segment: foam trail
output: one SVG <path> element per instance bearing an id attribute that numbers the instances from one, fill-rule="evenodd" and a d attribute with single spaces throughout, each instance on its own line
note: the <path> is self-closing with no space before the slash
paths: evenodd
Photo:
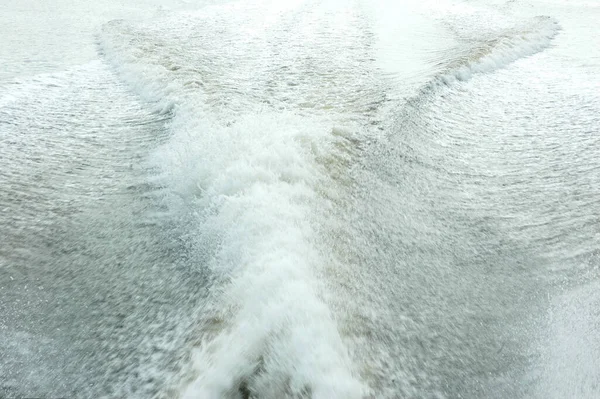
<path id="1" fill-rule="evenodd" d="M 193 151 L 192 158 L 204 160 L 195 166 L 196 187 L 202 194 L 197 209 L 211 209 L 211 214 L 200 227 L 203 231 L 216 231 L 222 243 L 213 265 L 213 270 L 227 281 L 219 287 L 211 305 L 213 311 L 210 320 L 220 320 L 217 334 L 204 342 L 194 355 L 193 366 L 196 379 L 186 390 L 184 397 L 234 397 L 242 385 L 249 385 L 253 390 L 271 397 L 311 392 L 314 397 L 353 397 L 361 392 L 361 387 L 351 374 L 349 360 L 328 309 L 319 297 L 319 285 L 314 272 L 322 262 L 312 243 L 315 237 L 310 221 L 311 208 L 315 200 L 314 187 L 320 175 L 314 164 L 306 160 L 306 142 L 312 140 L 298 126 L 307 122 L 292 115 L 267 114 L 244 117 L 231 127 L 196 127 L 197 131 L 211 130 L 209 138 L 204 135 L 203 150 Z M 177 145 L 162 153 L 160 157 L 170 157 L 197 140 L 193 132 L 185 129 L 177 133 L 191 136 L 191 141 L 173 140 Z M 319 125 L 313 125 L 314 132 L 323 131 Z M 204 328 L 214 328 L 209 320 Z M 227 150 L 214 153 L 220 147 Z"/>
<path id="2" fill-rule="evenodd" d="M 182 204 L 194 221 L 193 246 L 200 252 L 213 245 L 209 263 L 197 267 L 209 268 L 215 281 L 210 299 L 199 313 L 196 349 L 176 394 L 188 398 L 245 397 L 248 392 L 267 397 L 360 398 L 364 392 L 330 311 L 323 298 L 324 287 L 317 278 L 323 265 L 315 241 L 319 239 L 314 229 L 314 208 L 323 203 L 316 191 L 327 182 L 327 174 L 315 158 L 329 154 L 337 138 L 331 134 L 331 123 L 319 118 L 257 105 L 222 107 L 206 100 L 212 93 L 201 80 L 221 73 L 219 62 L 225 63 L 222 69 L 231 72 L 230 60 L 219 54 L 204 63 L 210 67 L 204 74 L 173 64 L 157 37 L 144 38 L 121 21 L 106 25 L 101 40 L 102 50 L 123 76 L 146 98 L 156 102 L 156 109 L 174 114 L 169 129 L 172 136 L 167 144 L 154 154 L 153 163 L 161 168 L 160 182 L 169 188 L 171 204 Z M 234 8 L 206 8 L 206 21 L 244 17 L 244 22 L 252 27 L 254 14 L 262 30 L 262 15 L 251 9 L 242 11 Z M 253 43 L 248 43 L 244 51 L 251 51 Z"/>

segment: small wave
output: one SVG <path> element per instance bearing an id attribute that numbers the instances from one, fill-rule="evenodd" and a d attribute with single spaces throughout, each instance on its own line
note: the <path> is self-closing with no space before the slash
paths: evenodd
<path id="1" fill-rule="evenodd" d="M 445 71 L 437 75 L 430 84 L 426 86 L 425 90 L 432 89 L 439 86 L 446 86 L 458 81 L 467 81 L 475 74 L 489 73 L 505 67 L 519 59 L 533 55 L 549 47 L 554 37 L 558 34 L 560 27 L 557 21 L 549 17 L 539 16 L 525 25 L 513 28 L 475 45 L 464 55 L 445 67 Z"/>

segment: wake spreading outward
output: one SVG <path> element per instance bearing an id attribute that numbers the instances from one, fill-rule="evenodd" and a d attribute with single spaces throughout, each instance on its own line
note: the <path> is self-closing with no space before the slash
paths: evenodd
<path id="1" fill-rule="evenodd" d="M 596 203 L 600 195 L 600 48 L 594 45 L 600 8 L 588 2 L 562 3 L 554 0 L 397 2 L 384 0 L 190 1 L 166 8 L 157 0 L 137 0 L 127 7 L 104 0 L 89 6 L 60 5 L 48 15 L 35 5 L 27 18 L 39 18 L 35 29 L 19 19 L 26 12 L 13 5 L 0 7 L 12 27 L 0 49 L 8 67 L 0 73 L 0 202 L 3 242 L 0 246 L 0 397 L 179 398 L 595 398 L 600 396 L 599 283 L 600 227 Z M 37 37 L 43 45 L 23 50 L 19 36 Z M 54 12 L 67 22 L 54 27 Z"/>

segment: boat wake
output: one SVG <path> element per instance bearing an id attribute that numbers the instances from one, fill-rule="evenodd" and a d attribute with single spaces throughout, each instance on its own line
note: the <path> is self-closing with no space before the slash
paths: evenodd
<path id="1" fill-rule="evenodd" d="M 172 115 L 168 127 L 170 140 L 151 156 L 161 172 L 155 180 L 166 189 L 165 202 L 191 226 L 186 236 L 195 260 L 210 281 L 208 298 L 198 313 L 195 331 L 190 331 L 188 360 L 181 378 L 170 386 L 170 394 L 187 398 L 262 397 L 362 398 L 370 391 L 362 381 L 328 300 L 330 280 L 323 278 L 330 254 L 324 252 L 317 211 L 333 207 L 340 183 L 334 176 L 353 145 L 347 133 L 357 126 L 376 130 L 377 110 L 385 100 L 385 86 L 378 78 L 371 47 L 373 39 L 358 8 L 343 8 L 343 18 L 339 16 L 339 5 L 296 1 L 262 8 L 239 3 L 205 8 L 200 12 L 177 15 L 177 22 L 168 18 L 138 27 L 119 20 L 106 24 L 100 38 L 101 51 L 125 79 L 160 112 Z M 539 18 L 470 47 L 467 54 L 454 59 L 421 90 L 425 92 L 494 70 L 546 48 L 559 29 L 554 19 Z M 337 304 L 352 298 L 334 298 Z"/>

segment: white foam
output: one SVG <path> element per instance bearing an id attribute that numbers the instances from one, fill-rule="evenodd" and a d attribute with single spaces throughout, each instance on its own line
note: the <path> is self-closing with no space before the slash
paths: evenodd
<path id="1" fill-rule="evenodd" d="M 224 320 L 224 327 L 214 338 L 203 345 L 193 356 L 197 379 L 186 391 L 185 397 L 222 397 L 233 393 L 242 380 L 264 392 L 282 392 L 287 389 L 299 391 L 309 386 L 315 397 L 351 397 L 362 390 L 353 377 L 348 358 L 328 309 L 320 299 L 320 284 L 315 278 L 315 271 L 322 263 L 312 243 L 315 237 L 311 224 L 311 208 L 316 202 L 314 188 L 320 177 L 319 170 L 312 160 L 311 149 L 326 141 L 325 127 L 290 114 L 266 112 L 258 115 L 245 115 L 229 127 L 197 120 L 181 108 L 173 127 L 174 136 L 170 143 L 156 155 L 175 191 L 195 208 L 214 210 L 199 228 L 219 235 L 223 244 L 212 265 L 214 271 L 228 280 L 213 304 L 217 318 Z M 264 370 L 255 373 L 260 361 Z"/>

